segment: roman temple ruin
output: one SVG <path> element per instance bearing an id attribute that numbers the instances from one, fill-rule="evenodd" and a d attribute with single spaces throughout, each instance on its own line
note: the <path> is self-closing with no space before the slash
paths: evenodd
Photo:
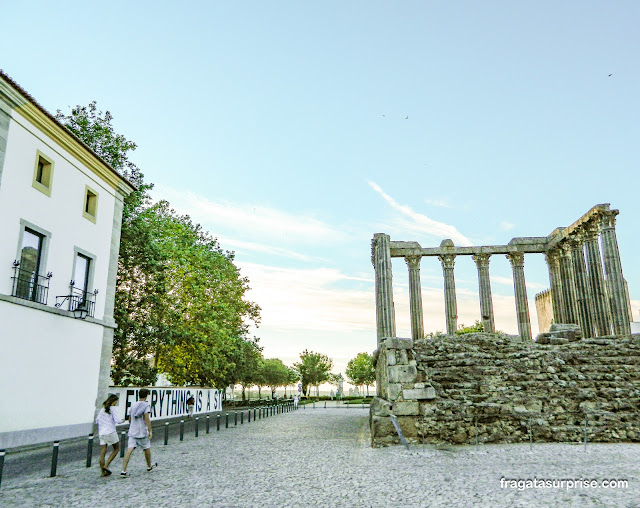
<path id="1" fill-rule="evenodd" d="M 374 446 L 398 441 L 389 416 L 394 415 L 409 440 L 461 442 L 482 442 L 519 441 L 527 435 L 550 441 L 582 439 L 582 429 L 575 422 L 591 416 L 594 440 L 640 440 L 630 421 L 637 419 L 640 406 L 640 336 L 631 335 L 631 314 L 628 290 L 623 275 L 615 229 L 617 211 L 606 204 L 598 204 L 568 227 L 557 228 L 545 237 L 515 237 L 507 245 L 457 247 L 448 238 L 437 247 L 422 248 L 417 242 L 393 241 L 385 234 L 375 234 L 372 243 L 372 261 L 375 272 L 377 349 L 374 355 L 377 377 L 377 395 L 371 406 L 372 439 Z M 482 332 L 457 336 L 457 308 L 454 269 L 456 256 L 471 256 L 477 266 Z M 505 255 L 512 266 L 518 336 L 496 335 L 489 272 L 491 255 Z M 424 339 L 420 270 L 422 257 L 438 257 L 443 269 L 446 328 L 445 335 Z M 525 255 L 543 254 L 549 271 L 550 289 L 537 296 L 546 307 L 546 324 L 534 342 L 532 337 L 524 268 Z M 396 338 L 391 259 L 403 257 L 408 267 L 410 299 L 411 339 Z"/>

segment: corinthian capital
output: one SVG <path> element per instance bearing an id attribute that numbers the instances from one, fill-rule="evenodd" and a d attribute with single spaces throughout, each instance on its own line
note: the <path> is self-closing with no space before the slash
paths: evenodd
<path id="1" fill-rule="evenodd" d="M 413 269 L 419 269 L 420 265 L 421 257 L 423 256 L 417 255 L 409 255 L 404 258 L 407 265 L 410 270 Z"/>
<path id="2" fill-rule="evenodd" d="M 616 210 L 611 210 L 609 211 L 604 211 L 599 214 L 601 230 L 610 229 L 615 228 L 616 216 L 619 212 Z"/>
<path id="3" fill-rule="evenodd" d="M 561 252 L 557 249 L 553 249 L 548 251 L 545 253 L 546 260 L 548 265 L 553 266 L 557 265 L 559 261 L 561 256 Z"/>
<path id="4" fill-rule="evenodd" d="M 592 241 L 597 239 L 600 232 L 600 226 L 597 219 L 592 219 L 584 224 L 582 230 L 584 237 L 586 241 Z"/>
<path id="5" fill-rule="evenodd" d="M 472 258 L 476 264 L 478 268 L 489 268 L 490 254 L 482 253 L 477 253 L 472 256 Z"/>
<path id="6" fill-rule="evenodd" d="M 438 256 L 438 257 L 441 262 L 444 269 L 452 269 L 454 268 L 455 260 L 455 254 L 445 254 Z"/>
<path id="7" fill-rule="evenodd" d="M 520 252 L 512 252 L 506 255 L 506 256 L 509 260 L 513 268 L 514 267 L 524 267 L 524 253 Z"/>

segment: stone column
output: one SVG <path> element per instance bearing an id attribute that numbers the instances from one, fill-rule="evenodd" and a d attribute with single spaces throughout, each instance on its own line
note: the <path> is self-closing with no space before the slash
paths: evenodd
<path id="1" fill-rule="evenodd" d="M 455 258 L 455 254 L 444 254 L 439 256 L 439 258 L 442 264 L 444 277 L 444 288 L 445 302 L 446 318 L 447 334 L 453 335 L 457 329 L 457 308 L 455 288 L 454 270 Z"/>
<path id="2" fill-rule="evenodd" d="M 584 338 L 595 337 L 592 317 L 593 313 L 584 255 L 584 245 L 582 235 L 578 234 L 570 238 L 568 243 L 570 244 L 572 264 L 575 276 L 576 292 L 576 303 L 578 314 L 578 321 Z"/>
<path id="3" fill-rule="evenodd" d="M 390 239 L 389 235 L 379 233 L 374 235 L 372 242 L 372 262 L 374 267 L 375 275 L 376 310 L 377 326 L 377 332 L 378 348 L 383 338 L 394 338 L 396 334 L 394 305 L 393 301 L 392 270 L 390 248 Z"/>
<path id="4" fill-rule="evenodd" d="M 495 330 L 493 309 L 489 271 L 489 262 L 490 254 L 479 253 L 472 256 L 476 264 L 478 272 L 480 305 L 483 327 L 485 332 L 493 333 Z"/>
<path id="5" fill-rule="evenodd" d="M 524 272 L 524 253 L 518 252 L 513 252 L 506 255 L 512 265 L 517 315 L 519 334 L 523 340 L 531 340 L 531 330 L 525 279 Z"/>
<path id="6" fill-rule="evenodd" d="M 421 292 L 420 267 L 421 256 L 406 256 L 405 258 L 409 271 L 410 308 L 411 321 L 412 339 L 415 340 L 424 339 L 423 313 Z"/>
<path id="7" fill-rule="evenodd" d="M 619 212 L 616 210 L 600 213 L 600 221 L 602 240 L 602 245 L 606 278 L 606 282 L 610 303 L 614 334 L 630 334 L 629 311 L 624 282 L 615 228 L 615 217 Z"/>
<path id="8" fill-rule="evenodd" d="M 563 293 L 563 299 L 564 315 L 566 323 L 579 324 L 576 297 L 575 273 L 573 268 L 573 264 L 571 256 L 571 249 L 568 243 L 564 242 L 561 246 L 561 252 L 560 263 L 562 283 Z"/>
<path id="9" fill-rule="evenodd" d="M 588 268 L 588 277 L 592 301 L 592 305 L 594 312 L 593 319 L 598 337 L 612 334 L 610 307 L 606 290 L 604 278 L 598 237 L 600 230 L 599 224 L 595 221 L 589 221 L 584 228 Z"/>
<path id="10" fill-rule="evenodd" d="M 553 323 L 566 323 L 566 319 L 564 315 L 564 310 L 562 294 L 562 281 L 560 267 L 560 252 L 554 248 L 553 250 L 546 252 L 545 256 L 549 272 L 550 285 L 553 313 Z"/>

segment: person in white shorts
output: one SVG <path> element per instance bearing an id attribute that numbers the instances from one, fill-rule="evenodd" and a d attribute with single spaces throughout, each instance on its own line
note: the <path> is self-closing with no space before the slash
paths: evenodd
<path id="1" fill-rule="evenodd" d="M 126 471 L 130 457 L 134 449 L 139 446 L 143 449 L 147 465 L 147 471 L 151 472 L 158 464 L 151 465 L 150 439 L 152 438 L 152 428 L 150 418 L 150 405 L 146 400 L 149 393 L 149 389 L 143 388 L 139 391 L 139 400 L 131 406 L 130 417 L 130 424 L 128 436 L 128 448 L 125 454 L 122 471 L 120 477 L 128 477 L 131 475 Z"/>
<path id="2" fill-rule="evenodd" d="M 116 425 L 122 423 L 117 410 L 114 406 L 118 404 L 118 395 L 111 394 L 104 403 L 96 419 L 101 448 L 99 463 L 101 470 L 101 476 L 108 476 L 112 474 L 108 467 L 115 458 L 120 448 L 119 440 L 116 428 Z M 113 450 L 106 462 L 105 461 L 106 452 L 109 445 L 113 445 Z"/>

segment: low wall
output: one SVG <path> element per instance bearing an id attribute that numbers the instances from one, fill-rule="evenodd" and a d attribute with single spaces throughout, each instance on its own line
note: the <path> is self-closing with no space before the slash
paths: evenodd
<path id="1" fill-rule="evenodd" d="M 515 442 L 532 439 L 536 441 L 575 442 L 583 440 L 586 428 L 589 441 L 640 441 L 640 335 L 577 340 L 553 339 L 553 344 L 524 343 L 517 337 L 478 333 L 459 336 L 444 336 L 428 340 L 385 339 L 375 355 L 378 390 L 370 411 L 372 445 L 377 446 L 399 442 L 388 415 L 395 414 L 408 441 L 435 443 Z"/>

